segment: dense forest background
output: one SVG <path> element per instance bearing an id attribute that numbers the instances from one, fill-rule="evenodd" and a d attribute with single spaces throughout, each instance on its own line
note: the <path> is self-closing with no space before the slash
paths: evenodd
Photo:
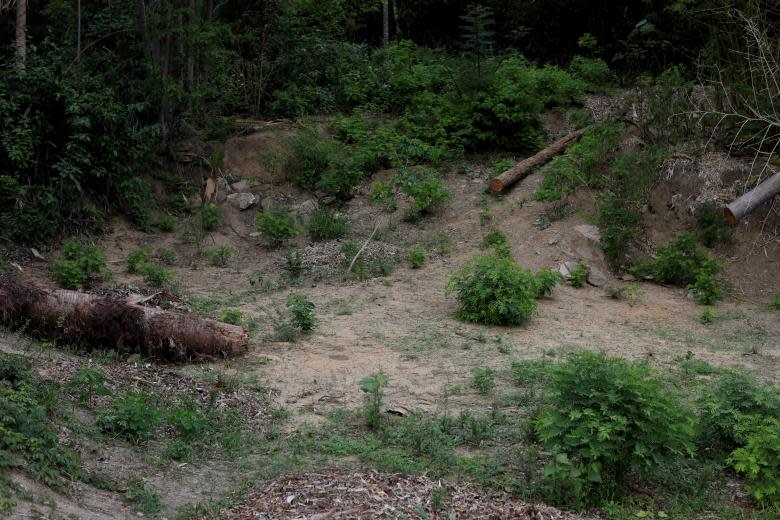
<path id="1" fill-rule="evenodd" d="M 649 0 L 603 1 L 565 0 L 420 1 L 394 0 L 385 3 L 389 45 L 383 50 L 383 2 L 363 0 L 137 0 L 130 2 L 106 0 L 25 0 L 26 20 L 19 21 L 17 5 L 7 2 L 0 24 L 0 39 L 5 43 L 0 56 L 0 236 L 7 241 L 44 241 L 71 229 L 98 225 L 104 212 L 119 207 L 132 215 L 143 187 L 137 177 L 164 163 L 173 143 L 192 136 L 205 140 L 223 138 L 233 132 L 235 117 L 286 118 L 360 110 L 402 116 L 400 135 L 425 149 L 420 161 L 494 148 L 530 151 L 542 144 L 530 114 L 570 101 L 589 88 L 647 83 L 658 77 L 679 83 L 715 76 L 732 86 L 749 85 L 750 72 L 739 52 L 746 47 L 742 18 L 760 19 L 765 27 L 776 27 L 780 12 L 771 2 L 752 0 Z"/>

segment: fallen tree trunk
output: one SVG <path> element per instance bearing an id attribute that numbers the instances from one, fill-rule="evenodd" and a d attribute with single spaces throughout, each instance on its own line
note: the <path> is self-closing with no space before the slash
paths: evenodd
<path id="1" fill-rule="evenodd" d="M 760 184 L 750 191 L 744 194 L 729 204 L 724 208 L 724 214 L 727 221 L 734 225 L 746 215 L 763 203 L 769 200 L 780 192 L 780 173 L 776 173 L 771 177 Z"/>
<path id="2" fill-rule="evenodd" d="M 547 162 L 555 156 L 563 152 L 569 146 L 578 140 L 583 134 L 586 129 L 579 129 L 556 141 L 544 149 L 533 156 L 518 163 L 490 181 L 489 188 L 493 194 L 497 194 L 514 184 L 528 175 L 532 169 Z"/>
<path id="3" fill-rule="evenodd" d="M 227 357 L 246 352 L 248 343 L 248 333 L 244 328 L 186 314 L 142 306 L 125 300 L 117 300 L 79 292 L 63 290 L 50 291 L 19 281 L 16 277 L 5 274 L 0 276 L 0 322 L 10 325 L 21 325 L 31 335 L 55 339 L 59 338 L 109 349 L 128 349 L 146 356 L 173 360 Z"/>

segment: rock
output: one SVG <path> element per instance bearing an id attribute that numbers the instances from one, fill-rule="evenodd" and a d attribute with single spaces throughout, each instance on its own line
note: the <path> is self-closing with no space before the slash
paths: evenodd
<path id="1" fill-rule="evenodd" d="M 189 205 L 192 209 L 196 209 L 201 207 L 202 205 L 202 200 L 201 196 L 196 194 L 197 195 L 192 195 L 188 200 Z"/>
<path id="2" fill-rule="evenodd" d="M 230 204 L 237 209 L 241 210 L 245 210 L 257 203 L 257 198 L 252 193 L 234 193 L 227 196 L 227 199 Z"/>
<path id="3" fill-rule="evenodd" d="M 561 236 L 557 235 L 555 236 L 554 236 L 548 240 L 548 245 L 551 246 L 557 244 Z"/>
<path id="4" fill-rule="evenodd" d="M 331 195 L 329 195 L 320 199 L 320 204 L 325 205 L 325 206 L 330 205 L 336 202 L 336 197 Z"/>
<path id="5" fill-rule="evenodd" d="M 214 197 L 214 201 L 218 204 L 223 204 L 227 199 L 228 195 L 223 191 L 218 191 Z"/>
<path id="6" fill-rule="evenodd" d="M 30 248 L 31 252 L 34 258 L 41 260 L 45 260 L 45 257 L 35 248 Z"/>
<path id="7" fill-rule="evenodd" d="M 218 192 L 229 194 L 233 191 L 227 181 L 224 177 L 221 177 L 217 179 L 216 183 Z"/>
<path id="8" fill-rule="evenodd" d="M 320 207 L 316 201 L 310 199 L 305 201 L 298 206 L 295 210 L 296 215 L 300 222 L 307 226 L 311 218 L 314 213 Z"/>
<path id="9" fill-rule="evenodd" d="M 268 197 L 263 198 L 260 203 L 262 211 L 266 212 L 272 209 L 275 205 L 274 200 L 271 196 L 266 196 Z"/>
<path id="10" fill-rule="evenodd" d="M 595 287 L 601 287 L 605 285 L 608 281 L 607 276 L 597 268 L 591 266 L 589 272 L 587 276 L 587 282 L 591 285 Z"/>
<path id="11" fill-rule="evenodd" d="M 237 182 L 230 185 L 231 189 L 235 192 L 238 193 L 249 192 L 250 190 L 250 186 L 248 182 L 244 180 L 242 180 Z"/>
<path id="12" fill-rule="evenodd" d="M 586 238 L 598 242 L 601 238 L 600 231 L 598 227 L 593 225 L 584 224 L 582 225 L 578 225 L 574 227 L 577 232 Z"/>
<path id="13" fill-rule="evenodd" d="M 249 238 L 255 239 L 260 238 L 261 234 L 258 232 L 252 232 L 248 234 Z"/>
<path id="14" fill-rule="evenodd" d="M 636 281 L 636 277 L 631 274 L 624 274 L 621 278 L 622 280 L 630 282 Z"/>
<path id="15" fill-rule="evenodd" d="M 560 265 L 558 272 L 565 278 L 569 278 L 572 271 L 574 271 L 578 264 L 577 262 L 571 261 L 566 261 Z"/>

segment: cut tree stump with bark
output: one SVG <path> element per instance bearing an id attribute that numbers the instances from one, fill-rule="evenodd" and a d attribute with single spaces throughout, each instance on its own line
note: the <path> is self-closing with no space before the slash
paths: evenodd
<path id="1" fill-rule="evenodd" d="M 771 177 L 760 184 L 750 191 L 746 193 L 729 204 L 724 208 L 724 216 L 728 222 L 734 225 L 746 215 L 753 211 L 758 206 L 769 200 L 780 192 L 780 173 L 776 173 Z"/>
<path id="2" fill-rule="evenodd" d="M 490 191 L 494 194 L 498 194 L 527 176 L 534 168 L 547 162 L 555 156 L 564 152 L 566 148 L 575 142 L 582 136 L 586 129 L 579 129 L 556 141 L 544 149 L 533 156 L 518 163 L 491 180 L 489 186 Z"/>
<path id="3" fill-rule="evenodd" d="M 171 360 L 201 359 L 232 356 L 246 352 L 248 344 L 248 334 L 245 328 L 183 313 L 143 306 L 126 300 L 117 300 L 75 291 L 61 290 L 49 291 L 21 281 L 14 275 L 0 274 L 0 323 L 23 327 L 26 332 L 37 337 L 58 338 L 108 349 L 128 349 L 147 356 Z"/>

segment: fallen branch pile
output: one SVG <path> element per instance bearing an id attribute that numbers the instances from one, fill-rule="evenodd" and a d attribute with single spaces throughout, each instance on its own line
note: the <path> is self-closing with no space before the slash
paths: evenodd
<path id="1" fill-rule="evenodd" d="M 74 291 L 60 290 L 50 291 L 22 282 L 13 275 L 0 274 L 0 323 L 12 326 L 24 326 L 26 332 L 37 337 L 58 338 L 108 349 L 125 349 L 151 357 L 175 360 L 234 356 L 247 351 L 248 333 L 244 328 L 186 314 L 144 306 L 125 300 L 117 300 Z"/>

